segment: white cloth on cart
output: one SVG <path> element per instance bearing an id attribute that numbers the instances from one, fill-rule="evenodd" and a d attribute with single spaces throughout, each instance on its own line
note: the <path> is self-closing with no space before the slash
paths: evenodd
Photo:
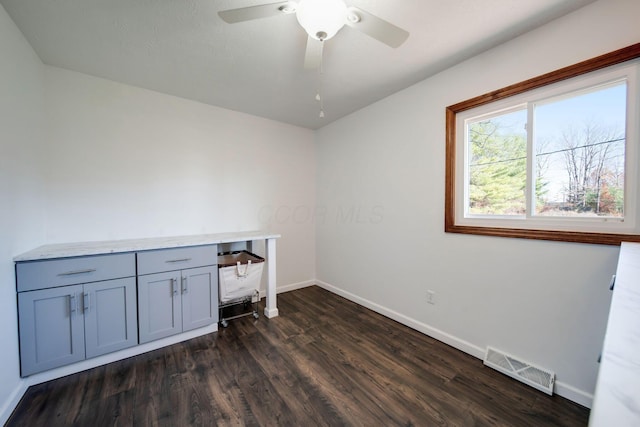
<path id="1" fill-rule="evenodd" d="M 235 266 L 221 267 L 219 273 L 219 291 L 220 303 L 223 303 L 247 297 L 255 294 L 256 291 L 259 290 L 264 264 L 264 262 L 254 263 L 249 260 L 247 264 L 243 265 L 238 261 Z"/>

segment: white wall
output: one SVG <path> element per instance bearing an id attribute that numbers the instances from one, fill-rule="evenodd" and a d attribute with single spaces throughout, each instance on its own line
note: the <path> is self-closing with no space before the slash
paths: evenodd
<path id="1" fill-rule="evenodd" d="M 455 103 L 640 41 L 640 2 L 633 0 L 603 0 L 478 56 L 321 129 L 317 135 L 318 174 L 317 179 L 318 204 L 329 213 L 317 223 L 317 278 L 327 287 L 480 357 L 488 344 L 557 372 L 557 392 L 588 405 L 595 386 L 599 357 L 610 300 L 608 281 L 615 270 L 618 247 L 445 234 L 444 220 L 445 107 Z M 436 291 L 436 305 L 426 304 L 426 290 Z"/>
<path id="2" fill-rule="evenodd" d="M 312 131 L 137 88 L 53 67 L 43 65 L 4 10 L 0 7 L 0 142 L 0 224 L 1 229 L 0 296 L 0 341 L 4 344 L 0 356 L 0 425 L 5 422 L 29 383 L 19 378 L 16 300 L 13 257 L 40 244 L 239 231 L 262 229 L 278 233 L 277 283 L 280 290 L 310 284 L 315 276 L 315 228 L 309 208 L 315 204 L 315 147 Z"/>
<path id="3" fill-rule="evenodd" d="M 43 102 L 43 87 L 42 64 L 2 7 L 0 6 L 0 94 L 0 326 L 0 340 L 2 347 L 0 354 L 0 425 L 4 423 L 23 391 L 19 374 L 16 303 L 14 269 L 12 259 L 14 255 L 41 244 L 44 238 L 44 208 L 42 187 L 40 150 L 43 144 L 42 122 Z"/>
<path id="4" fill-rule="evenodd" d="M 53 67 L 45 66 L 47 136 L 48 142 L 46 180 L 47 203 L 46 240 L 50 243 L 210 233 L 264 229 L 283 234 L 278 241 L 278 285 L 289 285 L 312 280 L 315 276 L 315 229 L 312 221 L 295 221 L 282 217 L 278 221 L 272 213 L 279 206 L 312 206 L 315 200 L 315 150 L 312 131 Z"/>
<path id="5" fill-rule="evenodd" d="M 284 235 L 278 244 L 278 285 L 306 283 L 315 276 L 316 249 L 318 278 L 357 299 L 476 353 L 489 344 L 557 370 L 560 383 L 588 395 L 593 389 L 610 295 L 605 286 L 615 267 L 618 248 L 443 234 L 444 144 L 444 106 L 640 40 L 636 22 L 640 7 L 634 0 L 602 0 L 589 7 L 447 71 L 320 130 L 315 148 L 311 131 L 43 65 L 0 6 L 0 148 L 0 223 L 2 228 L 0 274 L 0 340 L 4 346 L 0 356 L 0 414 L 7 417 L 23 385 L 19 377 L 13 256 L 40 244 L 62 242 L 218 232 L 264 228 Z M 436 290 L 436 305 L 426 305 L 423 297 L 427 289 Z"/>

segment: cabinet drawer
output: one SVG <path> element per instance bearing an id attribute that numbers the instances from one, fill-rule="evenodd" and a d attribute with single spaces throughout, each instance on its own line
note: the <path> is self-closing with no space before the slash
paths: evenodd
<path id="1" fill-rule="evenodd" d="M 217 245 L 187 247 L 167 249 L 138 252 L 137 259 L 138 275 L 149 274 L 183 269 L 197 267 L 213 265 L 217 265 Z"/>
<path id="2" fill-rule="evenodd" d="M 135 255 L 131 253 L 120 254 L 91 256 L 71 258 L 65 258 L 37 261 L 20 262 L 16 264 L 17 292 L 57 287 L 74 284 L 85 283 L 135 276 Z"/>

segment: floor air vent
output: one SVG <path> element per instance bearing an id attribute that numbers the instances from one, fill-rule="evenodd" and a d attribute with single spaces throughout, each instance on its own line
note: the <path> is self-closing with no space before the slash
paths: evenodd
<path id="1" fill-rule="evenodd" d="M 537 367 L 488 346 L 484 361 L 484 364 L 503 373 L 550 395 L 553 395 L 553 388 L 555 377 L 555 373 L 551 371 Z"/>

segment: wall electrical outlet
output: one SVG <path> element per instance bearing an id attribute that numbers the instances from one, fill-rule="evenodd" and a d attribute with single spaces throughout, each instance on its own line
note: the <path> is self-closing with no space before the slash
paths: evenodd
<path id="1" fill-rule="evenodd" d="M 430 304 L 435 304 L 435 291 L 431 290 L 428 290 L 427 293 L 427 302 Z"/>

